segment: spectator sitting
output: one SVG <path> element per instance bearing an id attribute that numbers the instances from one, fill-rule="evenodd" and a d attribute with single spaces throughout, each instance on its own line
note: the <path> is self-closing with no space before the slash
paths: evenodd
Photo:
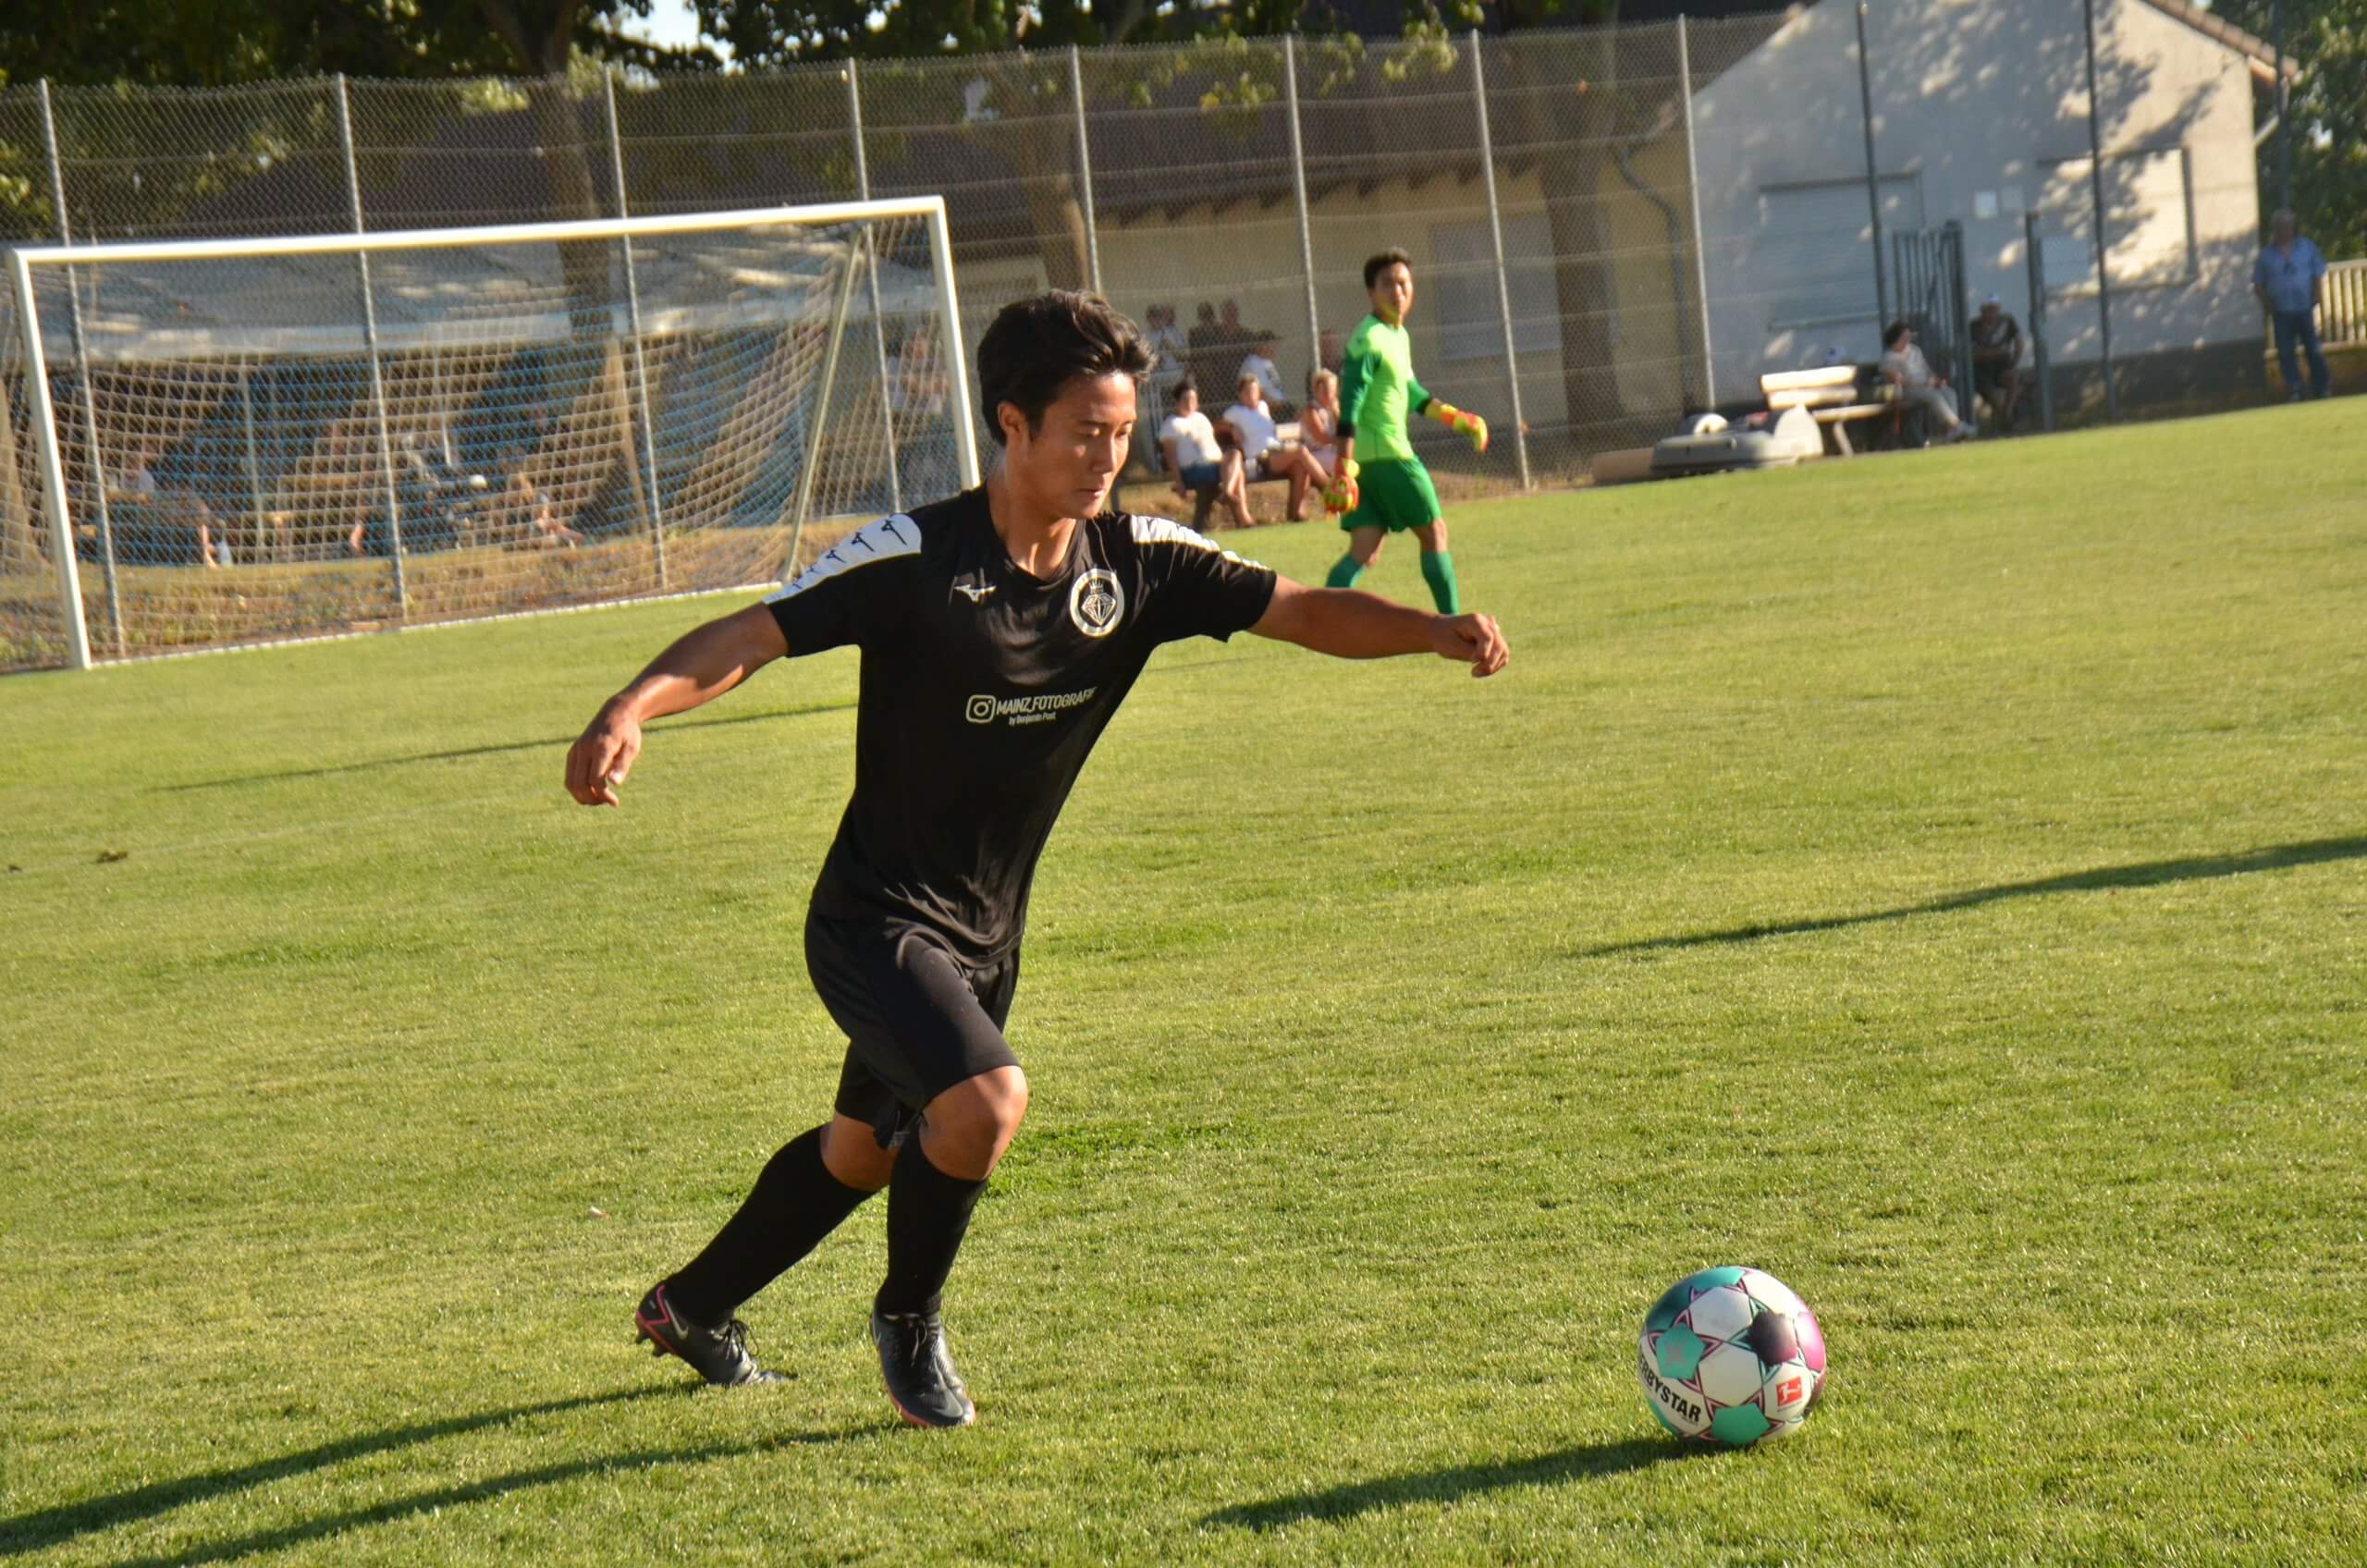
<path id="1" fill-rule="evenodd" d="M 1336 469 L 1339 418 L 1339 380 L 1337 374 L 1329 369 L 1318 369 L 1309 375 L 1310 400 L 1300 415 L 1302 443 L 1308 453 L 1328 477 Z"/>
<path id="2" fill-rule="evenodd" d="M 1318 331 L 1318 368 L 1331 372 L 1336 376 L 1343 369 L 1343 356 L 1341 337 L 1336 328 L 1323 328 Z"/>
<path id="3" fill-rule="evenodd" d="M 189 489 L 164 487 L 153 472 L 159 450 L 153 441 L 144 441 L 136 447 L 129 467 L 108 487 L 129 510 L 121 540 L 124 559 L 137 564 L 185 564 L 190 560 L 188 535 L 193 533 L 196 561 L 208 569 L 229 565 L 232 559 L 227 531 L 218 529 L 204 501 Z"/>
<path id="4" fill-rule="evenodd" d="M 1272 334 L 1261 332 L 1255 337 L 1249 352 L 1242 361 L 1236 372 L 1236 377 L 1254 377 L 1259 384 L 1264 395 L 1264 399 L 1276 421 L 1294 418 L 1296 408 L 1284 397 L 1282 386 L 1273 357 L 1278 342 Z"/>
<path id="5" fill-rule="evenodd" d="M 1185 378 L 1196 384 L 1216 385 L 1221 370 L 1219 361 L 1224 351 L 1223 336 L 1214 305 L 1204 300 L 1196 307 L 1196 323 L 1188 334 L 1184 366 Z"/>
<path id="6" fill-rule="evenodd" d="M 1175 309 L 1172 304 L 1153 304 L 1147 308 L 1144 342 L 1154 357 L 1152 378 L 1162 382 L 1184 369 L 1184 358 L 1189 346 L 1185 334 L 1177 324 Z"/>
<path id="7" fill-rule="evenodd" d="M 2309 395 L 2320 399 L 2330 396 L 2331 381 L 2314 314 L 2323 303 L 2326 263 L 2317 245 L 2298 234 L 2295 214 L 2281 208 L 2272 214 L 2272 239 L 2256 258 L 2251 283 L 2252 293 L 2270 315 L 2282 379 L 2288 400 L 2300 400 L 2305 395 L 2296 348 L 2306 355 L 2309 370 Z"/>
<path id="8" fill-rule="evenodd" d="M 512 542 L 543 546 L 573 546 L 582 543 L 583 535 L 559 521 L 548 494 L 534 484 L 523 469 L 513 470 L 506 482 L 497 509 L 498 532 L 508 534 Z"/>
<path id="9" fill-rule="evenodd" d="M 1277 423 L 1266 408 L 1263 385 L 1256 374 L 1244 374 L 1237 382 L 1237 400 L 1222 416 L 1238 441 L 1245 482 L 1270 475 L 1288 479 L 1290 487 L 1286 516 L 1291 522 L 1306 521 L 1306 501 L 1309 491 L 1327 483 L 1329 475 L 1301 446 L 1282 446 L 1277 439 Z"/>
<path id="10" fill-rule="evenodd" d="M 1972 439 L 1973 430 L 1958 414 L 1953 391 L 1944 378 L 1936 376 L 1920 349 L 1913 343 L 1911 330 L 1905 321 L 1892 323 L 1884 331 L 1881 369 L 1883 378 L 1898 388 L 1902 402 L 1921 409 L 1940 421 L 1946 442 Z"/>
<path id="11" fill-rule="evenodd" d="M 2002 311 L 1999 295 L 1988 293 L 1969 327 L 1976 395 L 1987 401 L 2000 427 L 2010 430 L 2014 421 L 2019 390 L 2018 364 L 2022 351 L 2022 335 L 2017 319 Z"/>
<path id="12" fill-rule="evenodd" d="M 1220 444 L 1210 421 L 1199 410 L 1196 386 L 1188 377 L 1177 384 L 1172 394 L 1174 411 L 1160 428 L 1160 441 L 1178 496 L 1198 495 L 1202 505 L 1196 512 L 1196 524 L 1204 519 L 1208 502 L 1221 497 L 1239 527 L 1256 526 L 1247 504 L 1242 454 L 1225 450 Z"/>

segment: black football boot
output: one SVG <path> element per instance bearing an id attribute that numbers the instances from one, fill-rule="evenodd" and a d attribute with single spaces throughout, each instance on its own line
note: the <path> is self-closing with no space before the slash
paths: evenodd
<path id="1" fill-rule="evenodd" d="M 654 1287 L 642 1300 L 634 1314 L 637 1339 L 652 1343 L 656 1355 L 672 1354 L 683 1360 L 711 1384 L 727 1387 L 763 1386 L 787 1380 L 780 1374 L 759 1367 L 747 1352 L 745 1326 L 735 1317 L 716 1328 L 699 1324 L 681 1315 L 668 1301 L 664 1285 Z"/>
<path id="2" fill-rule="evenodd" d="M 949 1355 L 940 1317 L 938 1313 L 887 1314 L 874 1311 L 869 1329 L 878 1352 L 883 1381 L 892 1403 L 905 1421 L 915 1427 L 945 1428 L 964 1427 L 974 1420 L 976 1410 Z"/>

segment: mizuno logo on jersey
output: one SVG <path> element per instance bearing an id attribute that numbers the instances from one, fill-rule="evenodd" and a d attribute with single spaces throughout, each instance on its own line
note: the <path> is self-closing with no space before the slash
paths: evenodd
<path id="1" fill-rule="evenodd" d="M 982 603 L 996 592 L 995 584 L 979 585 L 964 582 L 954 582 L 952 588 L 964 595 L 975 605 Z"/>

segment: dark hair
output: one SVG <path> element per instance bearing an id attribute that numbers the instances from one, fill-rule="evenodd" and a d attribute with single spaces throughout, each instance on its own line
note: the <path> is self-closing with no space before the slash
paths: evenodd
<path id="1" fill-rule="evenodd" d="M 1392 264 L 1404 263 L 1410 268 L 1411 257 L 1401 248 L 1392 247 L 1368 258 L 1364 265 L 1365 287 L 1369 290 L 1381 272 Z"/>
<path id="2" fill-rule="evenodd" d="M 1171 389 L 1171 405 L 1179 404 L 1186 394 L 1197 395 L 1196 384 L 1193 377 L 1186 375 L 1176 382 Z"/>
<path id="3" fill-rule="evenodd" d="M 1908 322 L 1898 320 L 1892 323 L 1883 329 L 1882 340 L 1883 346 L 1887 349 L 1893 346 L 1910 330 Z"/>
<path id="4" fill-rule="evenodd" d="M 1006 305 L 997 315 L 979 343 L 978 381 L 990 437 L 1000 446 L 1004 440 L 998 411 L 1007 402 L 1020 410 L 1031 434 L 1039 430 L 1045 411 L 1073 379 L 1124 374 L 1138 385 L 1154 364 L 1134 324 L 1095 294 L 1054 290 Z"/>

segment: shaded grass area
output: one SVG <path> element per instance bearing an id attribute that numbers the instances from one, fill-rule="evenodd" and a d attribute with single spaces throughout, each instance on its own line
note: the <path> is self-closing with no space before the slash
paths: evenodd
<path id="1" fill-rule="evenodd" d="M 798 923 L 851 777 L 852 659 L 803 660 L 655 733 L 619 813 L 573 809 L 557 788 L 562 749 L 596 701 L 712 601 L 0 683 L 0 879 L 2 1301 L 21 1329 L 0 1407 L 0 1558 L 35 1562 L 2349 1562 L 2367 1530 L 2367 1345 L 2355 1284 L 2367 1262 L 2367 425 L 2337 405 L 1456 510 L 1454 552 L 1470 596 L 1505 619 L 1516 663 L 1485 684 L 1430 661 L 1348 666 L 1248 638 L 1163 653 L 1087 771 L 1045 863 L 1012 1034 L 1036 1086 L 1033 1116 L 983 1208 L 948 1315 L 983 1421 L 949 1439 L 892 1427 L 860 1330 L 881 1243 L 877 1205 L 743 1314 L 790 1384 L 751 1396 L 694 1391 L 629 1346 L 631 1300 L 724 1218 L 767 1156 L 827 1106 L 839 1045 L 803 980 Z M 1835 1356 L 1833 1392 L 1801 1438 L 1761 1454 L 1676 1459 L 1633 1387 L 1632 1333 L 1669 1279 L 1726 1260 L 1769 1268 L 1819 1307 Z M 1339 541 L 1311 527 L 1226 540 L 1318 582 Z M 1392 551 L 1371 585 L 1417 600 L 1412 554 Z"/>

